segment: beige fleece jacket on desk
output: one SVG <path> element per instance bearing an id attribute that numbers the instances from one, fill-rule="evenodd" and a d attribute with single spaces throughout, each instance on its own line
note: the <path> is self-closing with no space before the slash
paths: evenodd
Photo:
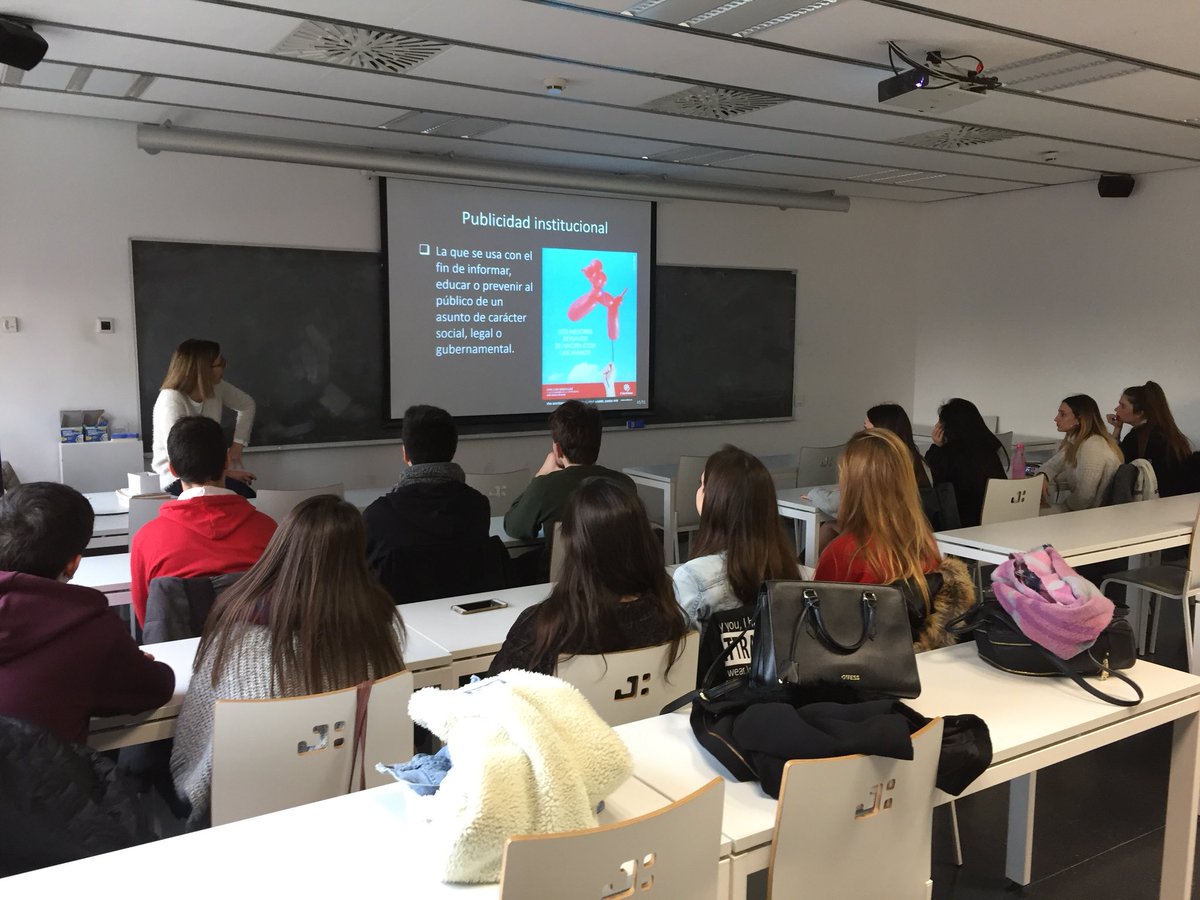
<path id="1" fill-rule="evenodd" d="M 428 847 L 446 882 L 482 883 L 499 881 L 505 841 L 511 835 L 551 833 L 596 827 L 596 806 L 631 775 L 631 754 L 617 734 L 596 713 L 576 688 L 554 677 L 514 669 L 450 692 L 431 687 L 417 692 L 409 701 L 412 720 L 430 729 L 448 745 L 452 764 L 435 795 L 414 798 L 409 809 L 428 824 Z"/>

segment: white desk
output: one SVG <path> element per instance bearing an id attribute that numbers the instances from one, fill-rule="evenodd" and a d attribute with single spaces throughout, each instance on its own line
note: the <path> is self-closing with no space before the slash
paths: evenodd
<path id="1" fill-rule="evenodd" d="M 72 579 L 72 583 L 96 589 L 107 595 L 110 606 L 125 605 L 130 602 L 129 594 L 131 581 L 130 554 L 126 552 L 111 555 L 84 557 Z"/>
<path id="2" fill-rule="evenodd" d="M 521 611 L 545 599 L 550 593 L 550 584 L 541 584 L 401 605 L 399 609 L 409 632 L 423 635 L 450 655 L 456 686 L 458 678 L 485 672 Z M 492 598 L 500 599 L 510 604 L 506 608 L 465 615 L 452 612 L 452 605 Z"/>
<path id="3" fill-rule="evenodd" d="M 805 565 L 815 567 L 818 559 L 818 546 L 819 526 L 822 522 L 831 520 L 809 501 L 801 499 L 817 486 L 809 486 L 777 491 L 777 503 L 779 514 L 784 517 L 798 521 L 803 526 L 804 540 L 803 548 Z"/>
<path id="4" fill-rule="evenodd" d="M 997 564 L 1006 560 L 1011 552 L 1022 552 L 1049 543 L 1073 566 L 1149 553 L 1167 548 L 1185 545 L 1189 542 L 1200 501 L 1200 493 L 1039 517 L 997 524 L 971 527 L 935 533 L 941 553 Z"/>
<path id="5" fill-rule="evenodd" d="M 1190 899 L 1200 776 L 1200 677 L 1140 661 L 1130 672 L 1146 693 L 1142 705 L 1127 710 L 1093 698 L 1066 679 L 1026 678 L 1001 672 L 980 661 L 973 645 L 961 645 L 918 655 L 923 693 L 909 704 L 925 715 L 976 713 L 989 724 L 994 753 L 992 765 L 963 795 L 1005 782 L 1012 782 L 1010 806 L 1008 877 L 1019 883 L 1028 883 L 1032 826 L 1034 773 L 1044 767 L 1169 722 L 1175 721 L 1160 898 Z M 756 783 L 738 783 L 697 744 L 685 716 L 661 716 L 616 728 L 634 754 L 634 775 L 671 799 L 681 798 L 716 775 L 727 778 L 723 830 L 732 845 L 732 898 L 744 898 L 746 876 L 767 867 L 777 802 L 764 794 Z M 939 793 L 937 803 L 951 799 Z"/>
<path id="6" fill-rule="evenodd" d="M 671 527 L 675 506 L 676 481 L 678 473 L 678 462 L 672 463 L 627 467 L 621 470 L 637 484 L 659 492 L 662 496 L 662 520 L 664 532 L 664 563 L 669 564 L 678 562 L 678 549 L 671 533 Z M 758 457 L 769 472 L 780 472 L 797 468 L 797 457 L 794 453 Z M 694 493 L 695 486 L 684 486 Z"/>
<path id="7" fill-rule="evenodd" d="M 157 709 L 134 715 L 124 715 L 91 719 L 88 744 L 96 750 L 107 750 L 169 738 L 174 735 L 178 714 L 189 685 L 199 637 L 146 645 L 142 649 L 170 666 L 175 674 L 175 691 L 171 699 Z M 413 672 L 415 688 L 435 686 L 451 689 L 458 686 L 451 669 L 451 658 L 448 653 L 423 636 L 408 630 L 404 654 L 405 666 Z"/>
<path id="8" fill-rule="evenodd" d="M 437 900 L 444 898 L 498 898 L 499 885 L 448 885 L 440 882 L 430 866 L 425 827 L 406 810 L 411 790 L 402 784 L 384 786 L 4 879 L 5 896 L 123 896 L 129 894 L 131 873 L 148 885 L 175 885 L 174 892 L 187 897 L 343 896 L 356 885 L 371 886 L 374 893 L 391 884 L 397 896 Z M 599 820 L 604 825 L 643 815 L 666 805 L 665 798 L 631 778 L 607 798 Z"/>

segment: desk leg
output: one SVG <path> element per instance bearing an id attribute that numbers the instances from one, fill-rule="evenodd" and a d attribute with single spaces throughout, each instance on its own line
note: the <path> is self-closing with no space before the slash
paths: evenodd
<path id="1" fill-rule="evenodd" d="M 1030 884 L 1036 784 L 1036 772 L 1011 780 L 1009 787 L 1009 807 L 1005 874 L 1013 883 L 1023 886 Z"/>
<path id="2" fill-rule="evenodd" d="M 817 564 L 818 554 L 819 522 L 820 514 L 815 512 L 801 517 L 805 531 L 804 564 L 815 568 Z"/>
<path id="3" fill-rule="evenodd" d="M 1200 790 L 1200 714 L 1195 713 L 1178 719 L 1174 726 L 1164 839 L 1164 847 L 1159 900 L 1186 900 L 1192 896 L 1194 857 L 1197 829 L 1198 797 Z"/>

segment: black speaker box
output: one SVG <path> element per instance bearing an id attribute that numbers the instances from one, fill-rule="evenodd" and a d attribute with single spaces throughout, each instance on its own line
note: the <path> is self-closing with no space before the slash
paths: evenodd
<path id="1" fill-rule="evenodd" d="M 14 20 L 0 18 L 0 63 L 11 65 L 24 70 L 31 70 L 42 60 L 48 49 L 47 42 L 30 27 Z"/>
<path id="2" fill-rule="evenodd" d="M 1097 184 L 1099 196 L 1103 198 L 1125 198 L 1130 196 L 1135 185 L 1135 180 L 1133 176 L 1126 174 L 1108 174 L 1100 176 Z"/>

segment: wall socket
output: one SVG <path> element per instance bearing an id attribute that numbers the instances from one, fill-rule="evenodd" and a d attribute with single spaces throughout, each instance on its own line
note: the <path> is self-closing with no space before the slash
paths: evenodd
<path id="1" fill-rule="evenodd" d="M 102 317 L 96 319 L 96 332 L 102 334 L 110 334 L 115 332 L 115 324 L 114 319 Z"/>
<path id="2" fill-rule="evenodd" d="M 0 318 L 0 332 L 7 333 L 17 333 L 19 330 L 19 319 L 15 316 L 4 316 Z"/>

